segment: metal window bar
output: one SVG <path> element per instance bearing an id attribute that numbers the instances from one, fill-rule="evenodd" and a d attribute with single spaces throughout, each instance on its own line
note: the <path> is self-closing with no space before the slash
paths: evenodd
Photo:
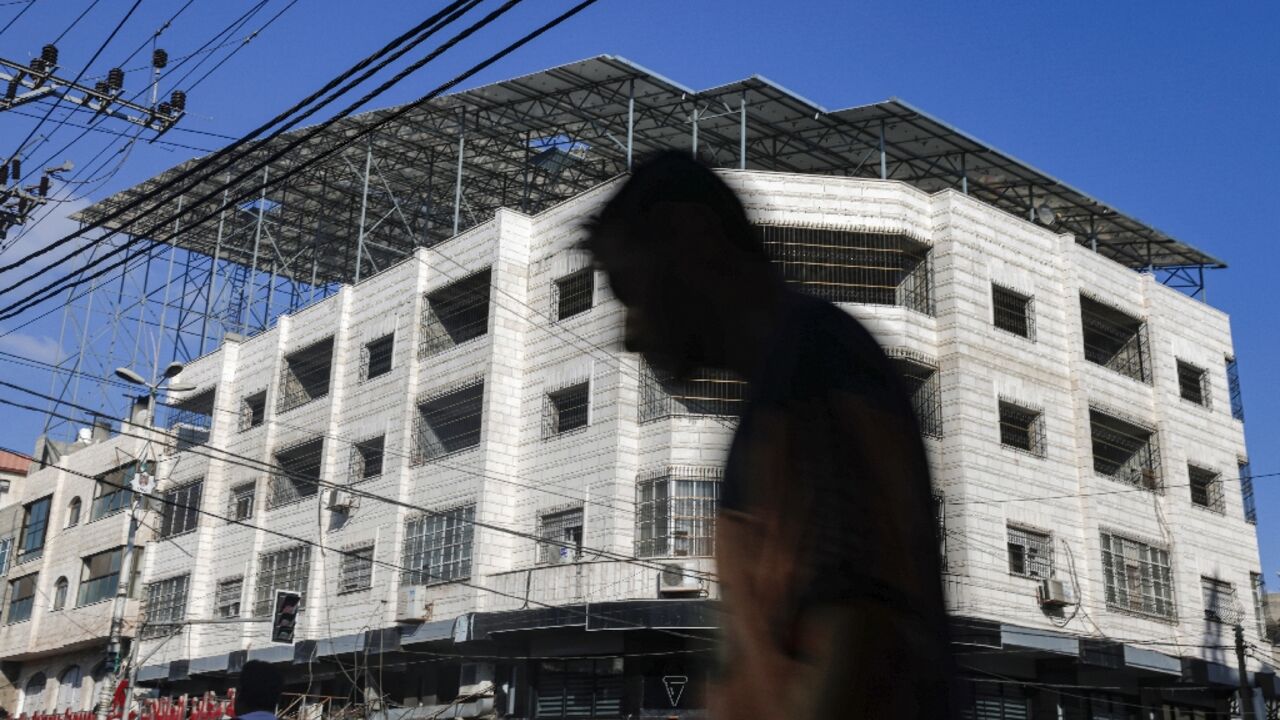
<path id="1" fill-rule="evenodd" d="M 1246 522 L 1257 525 L 1257 515 L 1254 494 L 1254 489 L 1250 463 L 1242 461 L 1238 463 L 1238 475 L 1241 488 L 1243 511 Z"/>
<path id="2" fill-rule="evenodd" d="M 203 485 L 203 481 L 195 481 L 165 492 L 163 497 L 165 501 L 161 510 L 161 519 L 159 533 L 160 538 L 167 538 L 195 530 L 198 524 L 199 514 Z"/>
<path id="3" fill-rule="evenodd" d="M 1269 643 L 1273 641 L 1268 631 L 1269 603 L 1265 585 L 1265 576 L 1260 573 L 1250 572 L 1250 579 L 1255 619 L 1260 639 Z"/>
<path id="4" fill-rule="evenodd" d="M 552 304 L 555 320 L 560 321 L 584 313 L 592 308 L 594 299 L 594 286 L 595 274 L 593 269 L 588 267 L 577 271 L 556 280 L 552 285 Z"/>
<path id="5" fill-rule="evenodd" d="M 544 439 L 587 426 L 589 421 L 590 387 L 588 380 L 544 394 L 542 433 Z"/>
<path id="6" fill-rule="evenodd" d="M 623 658 L 617 657 L 597 660 L 585 659 L 565 661 L 540 661 L 536 667 L 538 692 L 533 702 L 533 717 L 547 720 L 567 720 L 589 718 L 621 718 L 624 714 L 624 693 Z"/>
<path id="7" fill-rule="evenodd" d="M 304 602 L 309 579 L 310 565 L 310 546 L 300 545 L 275 551 L 263 553 L 259 556 L 259 566 L 255 582 L 255 600 L 253 610 L 253 617 L 266 617 L 272 614 L 276 590 L 289 590 L 297 592 L 302 596 L 299 606 Z"/>
<path id="8" fill-rule="evenodd" d="M 1011 525 L 1007 527 L 1007 541 L 1009 574 L 1032 578 L 1045 579 L 1054 577 L 1054 556 L 1052 538 L 1049 534 Z"/>
<path id="9" fill-rule="evenodd" d="M 323 439 L 314 439 L 275 453 L 275 458 L 278 471 L 270 477 L 269 488 L 268 510 L 317 495 L 321 474 L 321 466 L 323 447 Z"/>
<path id="10" fill-rule="evenodd" d="M 1180 396 L 1183 399 L 1205 407 L 1211 407 L 1208 389 L 1208 375 L 1206 370 L 1190 363 L 1178 359 L 1176 362 Z"/>
<path id="11" fill-rule="evenodd" d="M 353 445 L 350 456 L 349 469 L 349 482 L 357 482 L 377 477 L 382 474 L 385 454 L 385 435 L 358 442 Z"/>
<path id="12" fill-rule="evenodd" d="M 574 562 L 582 558 L 584 512 L 581 506 L 572 508 L 545 513 L 540 516 L 538 534 L 541 540 L 538 546 L 538 563 Z"/>
<path id="13" fill-rule="evenodd" d="M 237 576 L 219 581 L 215 593 L 215 605 L 216 617 L 224 619 L 239 618 L 241 614 L 241 609 L 244 577 Z"/>
<path id="14" fill-rule="evenodd" d="M 903 357 L 894 357 L 892 361 L 900 376 L 909 395 L 920 431 L 924 436 L 942 437 L 942 409 L 940 385 L 940 378 L 937 369 Z"/>
<path id="15" fill-rule="evenodd" d="M 482 424 L 482 416 L 484 384 L 482 379 L 476 379 L 456 389 L 419 401 L 417 414 L 415 418 L 413 462 L 419 464 L 452 453 L 479 446 Z"/>
<path id="16" fill-rule="evenodd" d="M 768 225 L 759 225 L 766 254 L 779 267 L 786 282 L 807 293 L 835 302 L 902 306 L 931 316 L 934 311 L 929 247 L 902 234 Z"/>
<path id="17" fill-rule="evenodd" d="M 338 593 L 349 593 L 369 589 L 372 585 L 374 545 L 370 544 L 364 546 L 351 548 L 341 556 Z"/>
<path id="18" fill-rule="evenodd" d="M 388 374 L 392 369 L 392 365 L 394 346 L 394 334 L 388 334 L 364 345 L 361 350 L 360 363 L 360 380 L 370 380 Z"/>
<path id="19" fill-rule="evenodd" d="M 669 468 L 641 475 L 637 483 L 637 519 L 636 554 L 640 557 L 705 557 L 714 555 L 715 519 L 719 504 L 722 474 L 720 468 Z"/>
<path id="20" fill-rule="evenodd" d="M 1145 383 L 1151 384 L 1151 364 L 1147 336 L 1146 323 L 1120 310 L 1083 295 L 1080 296 L 1084 353 L 1086 360 Z"/>
<path id="21" fill-rule="evenodd" d="M 1244 421 L 1244 414 L 1242 394 L 1237 362 L 1234 357 L 1228 357 L 1225 362 L 1225 366 L 1232 414 L 1233 418 L 1240 421 Z"/>
<path id="22" fill-rule="evenodd" d="M 242 398 L 241 402 L 238 427 L 239 431 L 245 431 L 262 424 L 265 420 L 266 400 L 266 389 Z"/>
<path id="23" fill-rule="evenodd" d="M 329 390 L 334 343 L 332 336 L 286 356 L 281 373 L 277 412 L 284 412 L 326 396 Z"/>
<path id="24" fill-rule="evenodd" d="M 228 506 L 228 518 L 238 521 L 250 520 L 253 516 L 256 488 L 256 483 L 250 482 L 235 486 L 231 489 Z"/>
<path id="25" fill-rule="evenodd" d="M 1103 531 L 1101 538 L 1106 603 L 1112 609 L 1171 620 L 1176 618 L 1168 553 L 1165 548 L 1155 546 Z"/>
<path id="26" fill-rule="evenodd" d="M 167 409 L 167 417 L 162 425 L 176 436 L 174 443 L 174 451 L 180 451 L 206 443 L 209 439 L 215 405 L 215 389 L 211 388 L 196 394 L 185 398 Z"/>
<path id="27" fill-rule="evenodd" d="M 1225 505 L 1220 474 L 1213 471 L 1188 464 L 1188 471 L 1191 499 L 1193 504 L 1209 509 L 1220 514 L 1225 513 Z"/>
<path id="28" fill-rule="evenodd" d="M 1234 588 L 1231 583 L 1208 577 L 1201 576 L 1201 581 L 1205 620 L 1218 623 L 1234 623 L 1237 619 L 1237 607 Z"/>
<path id="29" fill-rule="evenodd" d="M 675 415 L 703 415 L 727 417 L 737 417 L 740 413 L 747 394 L 747 383 L 729 371 L 709 368 L 698 369 L 692 372 L 689 378 L 681 380 L 661 371 L 642 361 L 639 416 L 641 423 Z"/>
<path id="30" fill-rule="evenodd" d="M 942 571 L 948 569 L 947 536 L 945 513 L 945 501 L 943 496 L 939 494 L 932 495 L 934 516 L 939 545 L 938 548 Z"/>
<path id="31" fill-rule="evenodd" d="M 1046 447 L 1043 412 L 1000 400 L 999 405 L 999 425 L 1001 444 L 1021 450 L 1042 458 L 1046 451 Z"/>
<path id="32" fill-rule="evenodd" d="M 407 523 L 403 557 L 405 566 L 412 569 L 401 574 L 404 585 L 432 585 L 470 578 L 474 527 L 475 504 L 467 504 L 427 515 L 411 518 Z"/>
<path id="33" fill-rule="evenodd" d="M 425 294 L 419 357 L 423 357 L 439 353 L 486 334 L 488 327 L 491 270 L 487 269 Z"/>
<path id="34" fill-rule="evenodd" d="M 1034 300 L 1030 297 L 1003 286 L 992 284 L 993 324 L 997 328 L 1031 340 L 1035 340 Z"/>
<path id="35" fill-rule="evenodd" d="M 150 639 L 167 636 L 181 631 L 185 620 L 190 575 L 182 575 L 150 583 L 146 587 L 139 633 L 141 639 Z"/>
<path id="36" fill-rule="evenodd" d="M 1121 482 L 1150 490 L 1158 490 L 1161 486 L 1161 471 L 1160 456 L 1156 432 L 1125 421 L 1110 414 L 1091 408 L 1090 415 L 1094 472 Z"/>

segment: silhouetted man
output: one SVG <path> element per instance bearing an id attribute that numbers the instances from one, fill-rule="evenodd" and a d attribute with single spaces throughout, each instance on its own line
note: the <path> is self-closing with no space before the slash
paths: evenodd
<path id="1" fill-rule="evenodd" d="M 728 456 L 716 533 L 716 561 L 725 612 L 720 676 L 708 697 L 718 720 L 770 718 L 950 718 L 951 659 L 947 639 L 938 548 L 926 456 L 910 402 L 889 360 L 866 330 L 841 308 L 788 289 L 769 259 L 738 198 L 717 175 L 682 153 L 668 152 L 640 165 L 592 224 L 587 244 L 626 310 L 625 343 L 659 369 L 681 377 L 702 366 L 729 369 L 750 381 L 749 394 Z"/>
<path id="2" fill-rule="evenodd" d="M 234 708 L 237 720 L 276 720 L 275 711 L 277 707 L 283 686 L 281 674 L 276 668 L 266 662 L 254 660 L 245 663 L 241 671 L 234 701 Z"/>

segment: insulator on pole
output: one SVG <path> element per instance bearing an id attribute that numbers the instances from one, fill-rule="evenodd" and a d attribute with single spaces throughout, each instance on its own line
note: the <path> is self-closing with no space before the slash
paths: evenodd
<path id="1" fill-rule="evenodd" d="M 184 91 L 178 90 L 174 90 L 171 94 L 169 103 L 175 111 L 181 112 L 185 110 L 186 95 Z"/>
<path id="2" fill-rule="evenodd" d="M 41 56 L 47 66 L 56 66 L 58 61 L 58 50 L 56 46 L 52 44 L 47 44 L 42 47 Z"/>
<path id="3" fill-rule="evenodd" d="M 10 81 L 6 89 L 5 95 L 6 99 L 11 100 L 16 97 L 17 84 L 17 80 L 10 80 Z"/>
<path id="4" fill-rule="evenodd" d="M 168 116 L 172 114 L 172 109 L 171 105 L 167 102 L 161 101 L 157 107 L 157 111 L 159 115 L 164 116 Z"/>
<path id="5" fill-rule="evenodd" d="M 167 52 L 163 49 L 158 48 L 153 51 L 152 65 L 156 69 L 162 69 L 166 67 L 168 59 Z"/>
<path id="6" fill-rule="evenodd" d="M 48 197 L 50 186 L 50 179 L 48 175 L 41 176 L 41 178 L 39 185 L 39 195 L 42 197 Z"/>
<path id="7" fill-rule="evenodd" d="M 6 163 L 0 166 L 0 187 L 8 185 L 9 175 L 9 165 Z"/>
<path id="8" fill-rule="evenodd" d="M 36 74 L 43 74 L 45 69 L 45 62 L 42 57 L 32 58 L 30 65 L 32 72 Z"/>
<path id="9" fill-rule="evenodd" d="M 105 95 L 109 92 L 108 84 L 104 81 L 96 81 L 94 88 L 97 93 Z"/>
<path id="10" fill-rule="evenodd" d="M 11 162 L 11 174 L 15 181 L 21 178 L 22 175 L 21 170 L 21 160 L 18 158 L 14 158 Z"/>
<path id="11" fill-rule="evenodd" d="M 124 70 L 118 67 L 109 69 L 107 76 L 107 85 L 110 90 L 115 91 L 122 90 L 124 78 Z"/>

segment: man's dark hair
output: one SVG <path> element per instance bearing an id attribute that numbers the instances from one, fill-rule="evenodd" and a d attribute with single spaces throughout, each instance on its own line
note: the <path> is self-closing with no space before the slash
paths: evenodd
<path id="1" fill-rule="evenodd" d="M 259 660 L 252 660 L 245 663 L 240 673 L 235 702 L 237 715 L 253 711 L 261 711 L 274 712 L 282 690 L 283 682 L 280 671 L 270 664 Z"/>

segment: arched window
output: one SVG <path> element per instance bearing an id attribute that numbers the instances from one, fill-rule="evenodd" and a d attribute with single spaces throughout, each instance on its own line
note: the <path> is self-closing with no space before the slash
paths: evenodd
<path id="1" fill-rule="evenodd" d="M 67 520 L 66 527 L 70 528 L 79 524 L 81 514 L 82 502 L 79 497 L 75 497 L 70 502 L 68 506 Z"/>
<path id="2" fill-rule="evenodd" d="M 80 710 L 81 671 L 78 665 L 72 665 L 64 670 L 58 677 L 58 690 L 56 710 L 60 712 L 68 710 Z"/>
<path id="3" fill-rule="evenodd" d="M 92 682 L 90 693 L 88 697 L 88 710 L 97 711 L 97 706 L 103 690 L 103 684 L 106 680 L 107 674 L 105 661 L 100 661 L 93 669 L 90 676 Z"/>
<path id="4" fill-rule="evenodd" d="M 30 715 L 44 710 L 44 694 L 46 682 L 46 676 L 42 673 L 37 673 L 30 678 L 25 687 L 19 712 Z"/>
<path id="5" fill-rule="evenodd" d="M 56 581 L 54 592 L 52 610 L 57 611 L 64 609 L 66 603 L 68 592 L 68 581 L 66 577 L 61 577 Z"/>

